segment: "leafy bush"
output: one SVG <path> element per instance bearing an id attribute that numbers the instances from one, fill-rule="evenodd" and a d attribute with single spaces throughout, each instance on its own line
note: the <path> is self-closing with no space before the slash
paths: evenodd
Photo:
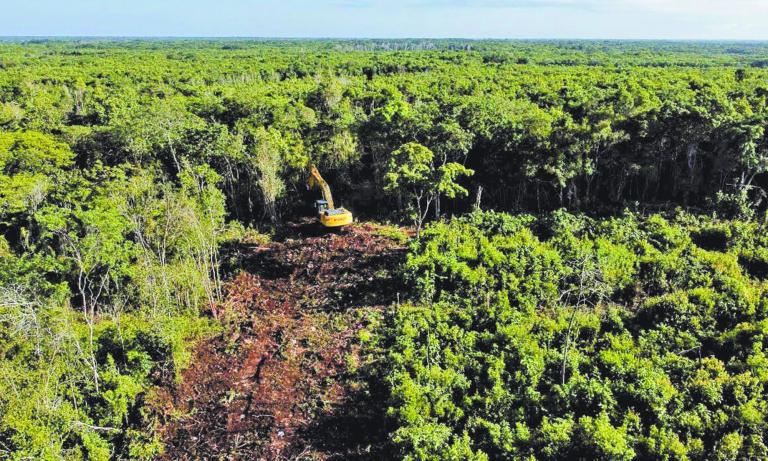
<path id="1" fill-rule="evenodd" d="M 209 169 L 198 167 L 180 172 L 178 185 L 166 184 L 159 186 L 149 172 L 131 168 L 99 167 L 83 171 L 67 171 L 68 162 L 52 162 L 48 177 L 59 180 L 55 188 L 50 184 L 42 189 L 33 207 L 4 207 L 0 213 L 14 222 L 13 243 L 0 238 L 0 370 L 4 378 L 0 383 L 0 447 L 9 455 L 39 459 L 152 459 L 163 450 L 154 420 L 146 404 L 157 386 L 173 385 L 190 358 L 189 344 L 212 328 L 200 314 L 201 307 L 216 300 L 218 288 L 218 243 L 224 235 L 224 197 L 216 187 L 218 176 Z M 15 152 L 27 159 L 44 158 L 32 147 L 42 143 L 42 150 L 51 154 L 52 142 L 36 135 L 15 141 Z M 27 172 L 32 166 L 18 167 Z"/>
<path id="2" fill-rule="evenodd" d="M 716 235 L 740 235 L 739 239 L 709 252 L 691 243 L 702 235 L 701 220 L 682 214 L 671 221 L 660 216 L 643 217 L 630 214 L 601 221 L 560 213 L 538 219 L 485 212 L 430 225 L 411 246 L 405 273 L 413 288 L 415 304 L 403 304 L 385 318 L 373 345 L 387 357 L 381 375 L 389 385 L 389 415 L 395 428 L 391 440 L 406 459 L 607 459 L 733 459 L 759 457 L 768 450 L 762 436 L 768 405 L 764 390 L 768 380 L 764 330 L 768 321 L 766 287 L 738 264 L 743 246 L 761 249 L 766 230 L 760 226 L 749 239 L 740 230 L 741 222 L 719 221 Z M 540 241 L 531 230 L 546 228 L 554 229 L 548 241 Z"/>

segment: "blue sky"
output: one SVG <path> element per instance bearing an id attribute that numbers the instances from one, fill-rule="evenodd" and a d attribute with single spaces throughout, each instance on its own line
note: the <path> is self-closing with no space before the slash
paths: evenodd
<path id="1" fill-rule="evenodd" d="M 247 36 L 270 37 L 391 37 L 552 38 L 697 39 L 733 39 L 768 40 L 768 0 L 343 0 L 0 0 L 0 36 L 58 35 L 121 36 Z"/>

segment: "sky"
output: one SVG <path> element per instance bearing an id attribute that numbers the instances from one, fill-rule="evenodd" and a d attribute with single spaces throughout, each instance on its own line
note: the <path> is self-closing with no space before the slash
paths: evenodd
<path id="1" fill-rule="evenodd" d="M 0 0 L 0 36 L 46 36 L 261 37 L 409 38 L 487 38 L 554 39 L 564 38 L 609 39 L 768 40 L 768 0 Z"/>

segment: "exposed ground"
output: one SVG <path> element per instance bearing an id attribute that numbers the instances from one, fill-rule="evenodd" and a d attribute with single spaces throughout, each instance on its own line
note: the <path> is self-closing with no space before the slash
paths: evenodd
<path id="1" fill-rule="evenodd" d="M 354 225 L 339 233 L 326 233 L 310 223 L 288 226 L 268 244 L 238 248 L 242 271 L 229 282 L 227 300 L 211 312 L 225 325 L 221 333 L 199 344 L 191 365 L 183 374 L 182 382 L 175 388 L 161 393 L 156 406 L 162 422 L 161 431 L 167 445 L 165 459 L 378 459 L 385 449 L 382 413 L 371 393 L 377 392 L 360 375 L 359 333 L 372 313 L 394 303 L 401 289 L 393 272 L 397 268 L 404 253 L 402 242 L 373 224 Z"/>

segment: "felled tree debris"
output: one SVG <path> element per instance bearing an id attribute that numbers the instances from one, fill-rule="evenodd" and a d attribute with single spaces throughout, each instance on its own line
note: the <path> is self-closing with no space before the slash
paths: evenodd
<path id="1" fill-rule="evenodd" d="M 397 298 L 399 288 L 394 273 L 404 253 L 402 241 L 386 236 L 374 225 L 355 225 L 340 233 L 317 233 L 304 236 L 305 225 L 289 228 L 274 242 L 245 250 L 242 256 L 243 270 L 228 283 L 226 301 L 212 311 L 224 327 L 219 334 L 199 344 L 192 362 L 176 388 L 160 391 L 156 409 L 163 422 L 161 430 L 167 445 L 165 459 L 305 459 L 352 458 L 371 449 L 364 444 L 367 434 L 345 434 L 344 431 L 364 430 L 359 424 L 350 424 L 349 418 L 365 418 L 363 405 L 352 404 L 354 390 L 360 388 L 347 363 L 355 363 L 358 352 L 357 333 L 364 325 L 366 312 L 388 306 Z M 321 428 L 325 422 L 334 427 L 330 432 Z M 322 442 L 312 437 L 322 431 Z M 340 439 L 330 443 L 328 437 Z"/>

